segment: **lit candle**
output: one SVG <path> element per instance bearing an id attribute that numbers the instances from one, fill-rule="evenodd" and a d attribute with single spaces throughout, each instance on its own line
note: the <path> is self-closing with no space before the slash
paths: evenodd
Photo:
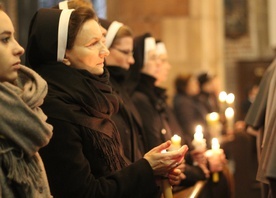
<path id="1" fill-rule="evenodd" d="M 235 95 L 233 93 L 229 93 L 226 98 L 226 103 L 231 106 L 233 105 L 235 99 Z"/>
<path id="2" fill-rule="evenodd" d="M 220 114 L 223 114 L 225 110 L 226 106 L 226 102 L 227 94 L 225 91 L 223 91 L 219 93 L 219 97 L 220 107 Z"/>
<path id="3" fill-rule="evenodd" d="M 220 149 L 220 145 L 217 138 L 212 138 L 212 150 L 216 152 Z"/>
<path id="4" fill-rule="evenodd" d="M 214 112 L 207 114 L 206 119 L 207 119 L 207 123 L 210 125 L 217 124 L 219 122 L 219 118 L 220 118 L 218 113 L 217 112 Z"/>
<path id="5" fill-rule="evenodd" d="M 174 134 L 171 138 L 171 142 L 172 142 L 171 146 L 169 150 L 176 150 L 180 148 L 181 148 L 181 137 L 175 134 L 175 136 Z"/>
<path id="6" fill-rule="evenodd" d="M 227 97 L 227 93 L 224 91 L 223 91 L 219 93 L 219 100 L 222 104 L 223 103 L 225 102 Z"/>
<path id="7" fill-rule="evenodd" d="M 206 149 L 206 139 L 203 138 L 203 129 L 201 125 L 197 125 L 195 129 L 194 139 L 193 139 L 192 143 L 195 148 L 195 150 L 201 151 Z"/>
<path id="8" fill-rule="evenodd" d="M 227 121 L 226 125 L 227 123 L 227 132 L 229 133 L 233 132 L 234 128 L 234 109 L 232 107 L 228 107 L 225 111 L 226 123 Z"/>
<path id="9" fill-rule="evenodd" d="M 206 120 L 208 125 L 209 131 L 212 137 L 219 137 L 221 133 L 222 126 L 220 122 L 220 117 L 218 113 L 217 112 L 213 112 L 208 114 L 207 113 Z"/>
<path id="10" fill-rule="evenodd" d="M 220 145 L 217 138 L 213 138 L 212 141 L 212 157 L 217 159 L 220 154 L 221 150 L 220 149 Z M 219 180 L 219 174 L 218 172 L 214 172 L 212 175 L 213 182 L 218 182 Z"/>

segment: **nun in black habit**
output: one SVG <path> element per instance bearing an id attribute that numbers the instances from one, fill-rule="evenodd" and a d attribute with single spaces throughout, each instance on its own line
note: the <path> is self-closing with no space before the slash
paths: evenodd
<path id="1" fill-rule="evenodd" d="M 113 89 L 120 99 L 120 103 L 118 113 L 112 115 L 112 119 L 116 124 L 119 130 L 121 137 L 124 153 L 127 158 L 132 162 L 136 161 L 142 157 L 145 152 L 145 147 L 146 143 L 144 138 L 142 121 L 140 116 L 135 106 L 130 98 L 127 88 L 126 84 L 126 80 L 127 72 L 130 66 L 134 61 L 132 50 L 133 50 L 133 37 L 131 29 L 127 26 L 119 22 L 115 21 L 109 21 L 100 19 L 100 24 L 107 30 L 106 39 L 106 45 L 110 52 L 109 56 L 106 57 L 105 61 L 105 65 L 108 70 L 110 74 L 110 81 Z"/>
<path id="2" fill-rule="evenodd" d="M 122 152 L 119 134 L 117 128 L 110 117 L 118 108 L 118 99 L 112 92 L 109 82 L 109 74 L 103 65 L 104 59 L 109 53 L 103 43 L 104 39 L 94 11 L 90 8 L 81 7 L 75 10 L 41 9 L 37 11 L 31 22 L 26 58 L 26 63 L 35 70 L 48 82 L 49 90 L 42 108 L 48 116 L 48 121 L 54 126 L 53 137 L 48 146 L 41 150 L 41 155 L 44 162 L 50 185 L 54 197 L 79 198 L 103 197 L 107 198 L 154 197 L 158 189 L 156 182 L 156 176 L 165 174 L 174 169 L 182 159 L 187 149 L 186 145 L 175 153 L 160 153 L 171 145 L 168 141 L 145 154 L 143 158 L 130 165 L 126 163 Z"/>

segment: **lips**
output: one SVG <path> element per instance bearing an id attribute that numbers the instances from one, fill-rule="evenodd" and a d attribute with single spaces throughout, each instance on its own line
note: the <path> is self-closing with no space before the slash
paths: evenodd
<path id="1" fill-rule="evenodd" d="M 14 69 L 19 69 L 20 67 L 20 63 L 22 62 L 18 61 L 20 62 L 17 62 L 12 65 Z"/>
<path id="2" fill-rule="evenodd" d="M 103 65 L 105 63 L 102 62 L 100 63 L 96 64 L 98 65 Z"/>

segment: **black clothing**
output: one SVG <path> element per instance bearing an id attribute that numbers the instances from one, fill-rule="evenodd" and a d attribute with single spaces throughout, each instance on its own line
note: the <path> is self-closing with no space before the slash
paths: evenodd
<path id="1" fill-rule="evenodd" d="M 217 98 L 215 95 L 215 94 L 208 93 L 203 91 L 202 90 L 198 96 L 198 99 L 204 106 L 208 112 L 209 113 L 215 112 L 219 112 L 219 106 Z"/>
<path id="2" fill-rule="evenodd" d="M 112 93 L 112 89 L 109 83 L 109 76 L 106 69 L 102 75 L 98 76 L 92 74 L 85 70 L 76 69 L 71 66 L 66 65 L 57 60 L 58 36 L 59 19 L 62 12 L 67 12 L 67 10 L 47 9 L 40 9 L 33 17 L 30 29 L 29 39 L 26 56 L 31 67 L 35 69 L 47 82 L 49 86 L 49 92 L 42 107 L 48 117 L 48 122 L 54 126 L 53 137 L 48 145 L 41 151 L 41 155 L 44 162 L 52 193 L 54 197 L 71 198 L 89 198 L 93 197 L 114 198 L 151 198 L 155 196 L 158 191 L 152 169 L 146 160 L 142 159 L 128 166 L 127 165 L 122 154 L 121 144 L 117 127 L 111 119 L 112 114 L 118 110 L 118 98 Z M 92 12 L 92 9 L 84 8 L 88 12 Z"/>
<path id="3" fill-rule="evenodd" d="M 172 136 L 172 132 L 169 126 L 168 122 L 168 118 L 166 114 L 166 103 L 155 94 L 155 85 L 154 87 L 155 78 L 148 75 L 141 73 L 141 79 L 137 87 L 132 96 L 132 99 L 135 105 L 141 116 L 143 123 L 146 136 L 146 140 L 148 144 L 147 147 L 147 151 L 171 138 Z"/>
<path id="4" fill-rule="evenodd" d="M 120 99 L 119 109 L 118 113 L 112 115 L 112 119 L 116 124 L 120 133 L 121 138 L 124 152 L 125 156 L 132 162 L 136 161 L 142 157 L 145 153 L 145 147 L 146 143 L 144 139 L 143 128 L 142 121 L 140 115 L 132 101 L 126 89 L 126 85 L 125 81 L 127 70 L 117 66 L 107 66 L 108 71 L 109 69 L 110 75 L 110 81 L 115 92 L 121 100 Z"/>
<path id="5" fill-rule="evenodd" d="M 209 145 L 210 139 L 208 131 L 208 126 L 206 120 L 207 111 L 197 99 L 196 97 L 189 96 L 185 94 L 176 94 L 173 100 L 173 105 L 175 114 L 182 129 L 183 133 L 184 134 L 192 141 L 194 137 L 195 129 L 197 125 L 201 125 L 203 128 L 204 137 Z"/>
<path id="6" fill-rule="evenodd" d="M 188 142 L 181 132 L 181 129 L 175 117 L 173 112 L 166 102 L 166 90 L 161 88 L 155 87 L 154 84 L 155 78 L 145 74 L 141 74 L 141 80 L 133 94 L 132 98 L 137 107 L 143 121 L 145 133 L 149 143 L 148 150 L 159 144 L 171 139 L 172 135 L 176 134 L 182 137 L 182 144 L 186 144 L 190 147 L 191 145 L 189 140 Z M 184 173 L 188 178 L 182 181 L 181 185 L 187 187 L 195 184 L 196 181 L 205 179 L 205 176 L 202 170 L 198 167 L 192 165 L 193 163 L 189 155 L 186 155 L 186 167 Z"/>

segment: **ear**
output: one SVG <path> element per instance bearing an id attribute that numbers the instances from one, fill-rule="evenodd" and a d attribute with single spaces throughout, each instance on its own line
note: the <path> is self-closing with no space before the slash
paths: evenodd
<path id="1" fill-rule="evenodd" d="M 64 58 L 62 62 L 66 65 L 69 66 L 71 65 L 71 63 L 68 58 Z"/>

